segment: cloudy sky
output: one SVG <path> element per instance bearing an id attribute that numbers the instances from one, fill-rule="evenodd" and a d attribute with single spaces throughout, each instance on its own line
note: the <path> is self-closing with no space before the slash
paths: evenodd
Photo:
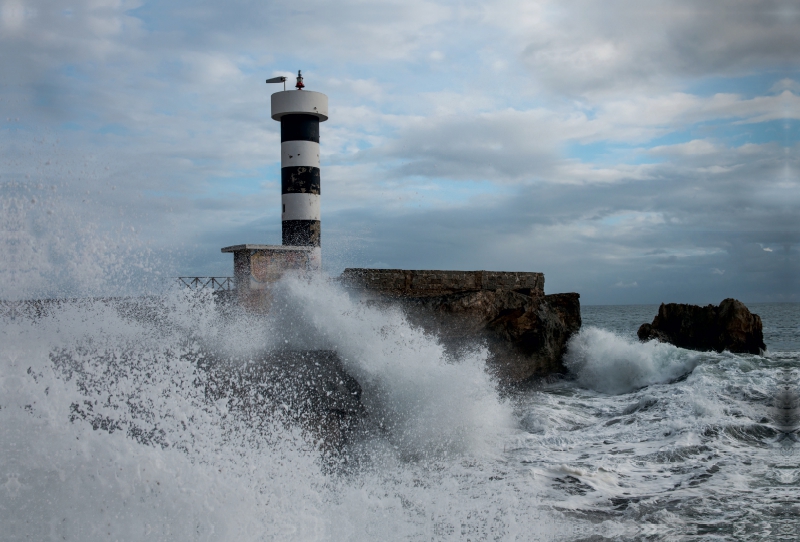
<path id="1" fill-rule="evenodd" d="M 280 244 L 280 125 L 270 119 L 267 78 L 303 70 L 307 87 L 330 96 L 330 120 L 322 125 L 323 257 L 330 274 L 349 266 L 543 271 L 548 292 L 579 291 L 584 303 L 718 302 L 730 296 L 747 301 L 800 301 L 800 4 L 795 0 L 721 1 L 355 0 L 175 1 L 103 0 L 48 1 L 0 0 L 1 197 L 6 258 L 0 268 L 4 279 L 24 277 L 40 291 L 56 269 L 89 292 L 98 275 L 136 271 L 150 281 L 177 275 L 231 275 L 232 261 L 219 247 L 243 243 Z"/>

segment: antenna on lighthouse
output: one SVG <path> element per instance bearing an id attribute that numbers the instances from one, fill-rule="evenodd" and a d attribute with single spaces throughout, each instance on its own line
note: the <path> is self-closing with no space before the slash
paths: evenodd
<path id="1" fill-rule="evenodd" d="M 265 80 L 267 84 L 276 83 L 284 83 L 284 92 L 286 89 L 285 83 L 288 77 L 283 76 L 280 76 Z M 302 90 L 304 87 L 303 78 L 300 70 L 298 70 L 297 81 L 295 86 L 298 90 Z"/>
<path id="2" fill-rule="evenodd" d="M 266 82 L 267 84 L 276 83 L 284 83 L 284 91 L 286 90 L 285 85 L 285 83 L 287 79 L 287 77 L 283 76 L 279 76 L 269 79 L 267 79 Z"/>

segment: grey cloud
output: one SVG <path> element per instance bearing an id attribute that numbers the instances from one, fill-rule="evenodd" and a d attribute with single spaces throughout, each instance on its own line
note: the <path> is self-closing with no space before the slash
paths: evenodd
<path id="1" fill-rule="evenodd" d="M 768 69 L 796 74 L 800 47 L 800 9 L 790 0 L 759 0 L 731 2 L 720 0 L 706 2 L 676 1 L 639 2 L 628 0 L 598 3 L 585 0 L 559 2 L 552 9 L 561 16 L 555 23 L 543 24 L 531 29 L 532 36 L 522 56 L 535 77 L 557 92 L 588 95 L 610 90 L 624 92 L 636 87 L 670 86 L 679 77 L 738 76 Z"/>
<path id="2" fill-rule="evenodd" d="M 392 173 L 402 176 L 425 176 L 439 178 L 504 181 L 526 179 L 552 173 L 559 160 L 559 127 L 551 115 L 541 111 L 528 112 L 502 111 L 468 117 L 451 115 L 429 117 L 399 130 L 395 139 L 382 147 L 363 153 L 366 160 L 383 160 L 389 157 L 404 163 Z"/>
<path id="3" fill-rule="evenodd" d="M 800 208 L 798 178 L 785 178 L 785 167 L 797 171 L 797 158 L 786 164 L 781 146 L 773 144 L 749 150 L 745 157 L 728 148 L 692 165 L 668 163 L 653 166 L 650 179 L 628 179 L 613 183 L 584 185 L 536 183 L 518 187 L 510 197 L 478 198 L 455 208 L 378 215 L 346 210 L 326 219 L 326 227 L 335 231 L 334 236 L 363 231 L 358 242 L 369 259 L 400 267 L 440 267 L 542 270 L 548 274 L 548 291 L 575 290 L 586 293 L 586 302 L 655 302 L 683 299 L 715 303 L 729 295 L 766 300 L 797 300 L 800 292 L 796 276 L 800 275 L 800 224 L 796 210 Z M 714 175 L 697 172 L 719 161 L 722 154 L 725 162 L 740 166 Z M 637 292 L 619 292 L 618 284 L 638 283 Z M 781 247 L 781 253 L 763 251 L 762 245 Z M 722 275 L 709 272 L 714 268 L 727 270 Z"/>
<path id="4" fill-rule="evenodd" d="M 543 109 L 497 111 L 472 115 L 433 115 L 405 123 L 395 131 L 394 137 L 383 145 L 363 151 L 348 158 L 357 163 L 384 163 L 388 158 L 401 164 L 390 173 L 395 176 L 458 179 L 490 179 L 496 182 L 515 182 L 545 179 L 554 182 L 607 182 L 633 175 L 647 176 L 647 167 L 634 174 L 633 167 L 613 172 L 588 169 L 564 159 L 563 146 L 569 143 L 614 142 L 645 142 L 657 135 L 662 135 L 699 122 L 722 118 L 785 117 L 799 114 L 786 105 L 798 101 L 797 96 L 786 91 L 785 95 L 743 100 L 735 96 L 700 98 L 691 95 L 650 97 L 646 99 L 617 100 L 604 104 L 594 119 L 580 114 L 560 115 Z M 701 164 L 718 169 L 726 165 L 735 166 L 756 156 L 746 156 L 753 148 L 751 144 L 735 151 L 714 140 L 698 139 L 690 142 L 642 150 L 645 154 L 678 158 L 689 168 Z M 609 172 L 617 177 L 609 179 Z M 781 159 L 773 153 L 772 158 Z"/>

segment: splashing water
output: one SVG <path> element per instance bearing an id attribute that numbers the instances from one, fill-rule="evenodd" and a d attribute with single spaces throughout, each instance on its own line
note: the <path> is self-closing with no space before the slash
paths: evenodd
<path id="1" fill-rule="evenodd" d="M 209 292 L 177 292 L 132 298 L 89 298 L 124 291 L 130 280 L 128 261 L 147 261 L 107 249 L 125 242 L 100 236 L 94 226 L 70 228 L 70 217 L 55 221 L 85 237 L 61 246 L 36 209 L 60 212 L 58 205 L 16 194 L 4 204 L 4 246 L 17 258 L 4 273 L 0 321 L 0 540 L 477 540 L 676 539 L 699 536 L 721 539 L 790 539 L 797 530 L 798 441 L 800 356 L 797 350 L 798 305 L 759 306 L 773 351 L 761 356 L 690 352 L 667 345 L 636 342 L 632 326 L 651 319 L 656 309 L 629 307 L 584 308 L 585 328 L 569 342 L 567 377 L 501 396 L 485 369 L 486 351 L 480 348 L 451 357 L 434 337 L 409 324 L 401 310 L 372 307 L 321 278 L 309 282 L 287 278 L 274 291 L 272 310 L 266 318 L 220 310 Z M 272 362 L 266 352 L 332 351 L 361 386 L 366 417 L 341 454 L 329 454 L 314 433 L 295 421 L 290 408 L 271 404 L 269 381 L 245 378 L 249 370 Z M 32 303 L 18 301 L 53 294 L 63 299 Z M 86 264 L 63 268 L 58 263 L 71 258 Z"/>
<path id="2" fill-rule="evenodd" d="M 739 495 L 779 489 L 800 479 L 785 467 L 775 471 L 758 454 L 791 459 L 793 446 L 778 437 L 796 430 L 789 416 L 773 419 L 768 400 L 778 388 L 796 383 L 796 369 L 784 369 L 795 354 L 782 354 L 770 360 L 756 356 L 688 352 L 665 345 L 638 344 L 613 333 L 589 326 L 574 339 L 568 356 L 577 378 L 544 385 L 503 402 L 483 368 L 485 352 L 478 351 L 456 360 L 447 358 L 437 340 L 408 325 L 401 312 L 366 306 L 324 281 L 287 280 L 279 286 L 270 318 L 221 317 L 208 295 L 178 293 L 130 301 L 93 300 L 52 303 L 36 318 L 6 313 L 3 320 L 0 425 L 2 429 L 2 523 L 6 540 L 57 537 L 69 540 L 148 538 L 156 540 L 392 540 L 527 539 L 532 532 L 544 539 L 572 540 L 582 534 L 614 539 L 635 538 L 646 531 L 669 539 L 718 514 L 744 512 L 754 526 L 767 500 L 758 496 L 744 504 Z M 318 443 L 277 409 L 264 418 L 242 408 L 243 393 L 207 393 L 217 382 L 207 364 L 229 357 L 242 365 L 259 363 L 258 353 L 275 347 L 333 349 L 363 387 L 363 400 L 372 422 L 350 447 L 354 462 L 343 471 L 330 470 Z M 627 390 L 597 376 L 615 371 Z M 703 505 L 703 493 L 716 494 L 715 504 Z M 633 377 L 625 377 L 632 365 L 644 367 Z M 255 398 L 259 387 L 245 390 Z"/>
<path id="3" fill-rule="evenodd" d="M 611 394 L 627 393 L 649 385 L 669 382 L 692 371 L 703 357 L 700 353 L 684 350 L 668 344 L 663 344 L 653 341 L 643 344 L 622 337 L 614 333 L 595 327 L 587 327 L 571 338 L 564 364 L 577 376 L 578 382 L 584 387 Z"/>
<path id="4" fill-rule="evenodd" d="M 312 281 L 286 280 L 277 300 L 298 313 L 292 317 L 292 325 L 282 322 L 279 328 L 305 329 L 303 333 L 294 335 L 291 346 L 301 348 L 320 347 L 337 351 L 343 359 L 346 370 L 356 378 L 364 389 L 362 400 L 373 419 L 379 420 L 391 444 L 407 454 L 417 455 L 434 451 L 454 453 L 487 451 L 496 448 L 498 439 L 513 427 L 511 409 L 499 401 L 494 385 L 485 370 L 486 351 L 482 350 L 455 361 L 449 360 L 437 339 L 411 327 L 400 310 L 381 311 L 353 301 L 346 293 L 333 288 L 321 280 Z"/>
<path id="5" fill-rule="evenodd" d="M 3 525 L 19 535 L 55 533 L 68 539 L 103 539 L 145 535 L 158 539 L 303 540 L 366 536 L 365 525 L 371 525 L 372 533 L 383 532 L 383 513 L 392 509 L 395 517 L 385 536 L 417 532 L 420 526 L 408 519 L 435 502 L 458 510 L 460 484 L 444 483 L 455 492 L 451 498 L 431 497 L 432 481 L 460 462 L 485 462 L 500 453 L 503 435 L 513 430 L 511 408 L 499 399 L 484 367 L 483 351 L 461 360 L 447 360 L 437 340 L 408 325 L 401 313 L 365 307 L 322 281 L 307 283 L 289 280 L 276 293 L 276 315 L 268 320 L 218 317 L 210 300 L 174 293 L 162 299 L 132 301 L 94 300 L 51 303 L 37 319 L 18 314 L 3 321 L 4 362 L 0 376 L 3 391 L 0 412 L 8 505 L 3 508 Z M 365 434 L 359 448 L 370 460 L 356 481 L 326 471 L 317 443 L 275 411 L 269 419 L 252 419 L 236 405 L 242 398 L 235 394 L 209 400 L 210 373 L 202 369 L 203 361 L 225 355 L 258 364 L 258 352 L 276 346 L 335 349 L 350 371 L 362 380 L 364 404 L 378 427 Z M 52 519 L 48 524 L 32 520 L 37 517 Z M 416 497 L 417 509 L 406 509 Z"/>

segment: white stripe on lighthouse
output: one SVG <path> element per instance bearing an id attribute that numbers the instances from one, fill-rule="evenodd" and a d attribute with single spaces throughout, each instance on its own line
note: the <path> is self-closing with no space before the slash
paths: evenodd
<path id="1" fill-rule="evenodd" d="M 291 193 L 282 195 L 282 203 L 283 207 L 282 218 L 283 221 L 296 220 L 320 220 L 320 196 L 316 194 L 304 193 Z"/>
<path id="2" fill-rule="evenodd" d="M 320 168 L 320 160 L 319 156 L 320 148 L 319 143 L 310 141 L 286 141 L 281 144 L 281 167 L 292 167 L 296 166 L 315 167 Z"/>

